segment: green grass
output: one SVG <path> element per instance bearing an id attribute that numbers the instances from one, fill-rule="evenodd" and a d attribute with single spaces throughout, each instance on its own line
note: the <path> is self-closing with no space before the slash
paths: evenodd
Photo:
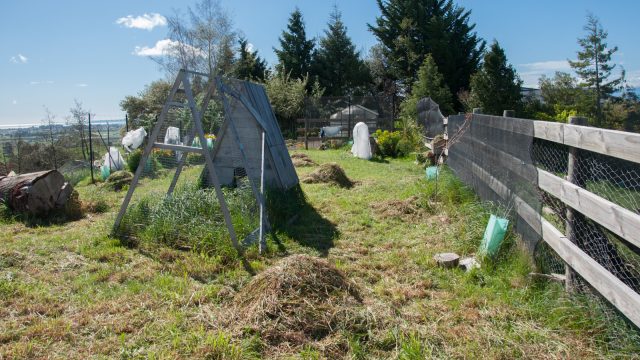
<path id="1" fill-rule="evenodd" d="M 226 236 L 213 212 L 209 218 L 195 219 L 197 200 L 212 194 L 188 189 L 188 180 L 179 184 L 180 191 L 168 204 L 162 199 L 171 179 L 166 173 L 143 181 L 132 203 L 137 205 L 142 198 L 155 203 L 156 229 L 142 228 L 137 246 L 107 236 L 125 192 L 113 192 L 102 187 L 79 183 L 78 188 L 82 201 L 101 204 L 104 210 L 74 222 L 34 225 L 11 218 L 2 221 L 0 239 L 0 358 L 185 358 L 250 359 L 259 358 L 316 359 L 342 357 L 353 359 L 496 358 L 635 358 L 640 351 L 640 339 L 637 332 L 588 297 L 568 297 L 560 285 L 529 278 L 532 267 L 529 257 L 520 250 L 515 235 L 509 233 L 496 259 L 483 261 L 482 268 L 469 273 L 438 268 L 431 257 L 438 252 L 453 251 L 465 256 L 476 252 L 492 207 L 483 204 L 447 170 L 443 172 L 436 193 L 435 183 L 424 180 L 423 171 L 409 160 L 399 159 L 386 162 L 369 162 L 352 158 L 346 151 L 307 151 L 317 163 L 337 162 L 357 184 L 352 190 L 317 184 L 302 184 L 302 193 L 270 197 L 273 222 L 278 231 L 269 238 L 267 253 L 259 257 L 253 247 L 241 257 L 235 254 L 221 261 L 211 234 L 218 233 L 222 240 Z M 339 333 L 338 352 L 327 353 L 322 341 L 313 341 L 300 348 L 270 347 L 256 333 L 225 328 L 220 321 L 234 296 L 252 277 L 284 256 L 299 252 L 326 257 L 359 286 L 369 318 L 367 328 L 356 333 Z M 383 217 L 377 208 L 392 200 L 403 200 L 415 196 L 421 212 L 403 217 Z M 199 241 L 188 252 L 176 245 L 184 234 Z M 198 179 L 200 166 L 185 168 L 184 179 Z M 301 177 L 315 168 L 299 168 Z"/>

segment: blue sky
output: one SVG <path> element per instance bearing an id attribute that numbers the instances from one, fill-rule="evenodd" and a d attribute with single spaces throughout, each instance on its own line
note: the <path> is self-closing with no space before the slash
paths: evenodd
<path id="1" fill-rule="evenodd" d="M 170 15 L 175 9 L 184 11 L 193 1 L 154 1 L 4 0 L 0 22 L 0 124 L 23 123 L 39 123 L 44 116 L 44 107 L 49 108 L 59 122 L 63 122 L 73 104 L 73 99 L 78 99 L 100 119 L 123 118 L 119 103 L 124 96 L 136 94 L 148 83 L 163 76 L 157 65 L 146 57 L 135 55 L 136 49 L 152 48 L 167 37 L 167 27 L 162 25 L 162 16 Z M 526 85 L 535 85 L 540 74 L 551 74 L 557 70 L 568 70 L 566 58 L 574 58 L 578 49 L 576 38 L 582 35 L 587 11 L 595 13 L 609 32 L 609 44 L 621 48 L 614 60 L 624 66 L 631 84 L 640 85 L 640 51 L 635 38 L 640 2 L 632 0 L 603 1 L 589 0 L 460 0 L 456 3 L 472 11 L 472 19 L 480 36 L 489 41 L 497 39 L 505 49 L 510 62 L 517 68 Z M 222 5 L 231 14 L 235 26 L 271 65 L 276 61 L 273 50 L 292 10 L 298 5 L 306 21 L 308 36 L 321 37 L 333 5 L 337 4 L 354 42 L 364 55 L 376 41 L 365 24 L 374 22 L 379 12 L 374 0 L 311 1 L 221 0 Z M 151 29 L 131 28 L 131 18 L 137 27 L 157 25 Z"/>

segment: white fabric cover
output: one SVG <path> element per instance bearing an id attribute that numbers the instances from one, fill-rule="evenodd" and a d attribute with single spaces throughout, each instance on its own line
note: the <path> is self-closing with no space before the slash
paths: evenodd
<path id="1" fill-rule="evenodd" d="M 144 128 L 140 126 L 140 128 L 130 131 L 126 133 L 122 140 L 122 144 L 125 149 L 129 152 L 131 152 L 140 146 L 144 142 L 144 138 L 147 134 Z"/>
<path id="2" fill-rule="evenodd" d="M 109 153 L 105 153 L 103 157 L 103 165 L 110 167 L 111 171 L 123 170 L 124 166 L 124 160 L 119 150 L 115 147 L 109 147 Z"/>
<path id="3" fill-rule="evenodd" d="M 179 128 L 175 127 L 168 127 L 164 138 L 164 143 L 167 144 L 180 145 L 180 132 Z"/>
<path id="4" fill-rule="evenodd" d="M 340 126 L 326 126 L 321 128 L 323 132 L 325 137 L 334 137 L 338 135 L 342 129 L 342 127 Z"/>
<path id="5" fill-rule="evenodd" d="M 359 122 L 354 126 L 353 133 L 353 143 L 351 151 L 354 156 L 367 160 L 371 159 L 372 155 L 369 139 L 369 130 L 367 125 L 363 122 Z"/>

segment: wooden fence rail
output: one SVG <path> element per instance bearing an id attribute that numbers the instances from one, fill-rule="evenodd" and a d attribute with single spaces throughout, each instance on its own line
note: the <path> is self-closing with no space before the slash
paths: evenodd
<path id="1" fill-rule="evenodd" d="M 486 169 L 466 158 L 462 164 L 474 174 L 475 178 L 481 181 L 507 202 L 513 205 L 515 210 L 566 263 L 634 324 L 640 328 L 640 295 L 568 239 L 564 233 L 542 217 L 540 213 L 520 198 L 504 183 L 492 176 L 491 169 Z M 499 149 L 495 149 L 491 162 L 508 168 L 515 173 L 525 176 L 537 172 L 538 188 L 552 195 L 574 210 L 580 213 L 625 240 L 628 246 L 640 248 L 640 215 L 545 170 L 528 165 Z M 633 162 L 640 163 L 640 134 L 582 126 L 524 119 L 498 117 L 473 114 L 482 117 L 482 125 L 517 134 L 532 135 L 537 138 Z M 470 146 L 489 146 L 477 139 L 467 137 Z M 533 122 L 533 134 L 530 134 L 532 120 Z"/>

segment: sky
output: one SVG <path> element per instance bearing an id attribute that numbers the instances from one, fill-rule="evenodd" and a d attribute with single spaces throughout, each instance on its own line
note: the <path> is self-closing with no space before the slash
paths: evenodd
<path id="1" fill-rule="evenodd" d="M 145 55 L 156 51 L 167 42 L 166 17 L 177 11 L 183 12 L 196 1 L 136 0 L 87 1 L 83 0 L 3 0 L 0 16 L 0 124 L 40 124 L 48 108 L 58 122 L 64 122 L 76 98 L 95 115 L 95 119 L 120 119 L 125 116 L 118 103 L 127 95 L 137 95 L 147 83 L 165 76 L 158 66 Z M 579 49 L 576 39 L 584 34 L 583 28 L 588 11 L 594 13 L 609 33 L 608 45 L 620 47 L 613 60 L 624 67 L 631 85 L 640 86 L 640 49 L 635 38 L 640 0 L 456 0 L 456 4 L 471 11 L 471 22 L 475 23 L 478 35 L 489 42 L 497 40 L 505 50 L 510 63 L 514 65 L 526 86 L 536 86 L 541 74 L 551 75 L 556 71 L 570 71 L 566 60 L 575 58 Z M 300 8 L 305 21 L 308 36 L 318 38 L 322 36 L 332 8 L 337 4 L 348 30 L 348 34 L 364 56 L 377 41 L 367 28 L 367 23 L 374 23 L 379 10 L 374 0 L 220 0 L 223 7 L 229 12 L 235 27 L 272 66 L 277 61 L 273 49 L 279 46 L 278 38 L 286 27 L 290 12 L 296 7 Z"/>

